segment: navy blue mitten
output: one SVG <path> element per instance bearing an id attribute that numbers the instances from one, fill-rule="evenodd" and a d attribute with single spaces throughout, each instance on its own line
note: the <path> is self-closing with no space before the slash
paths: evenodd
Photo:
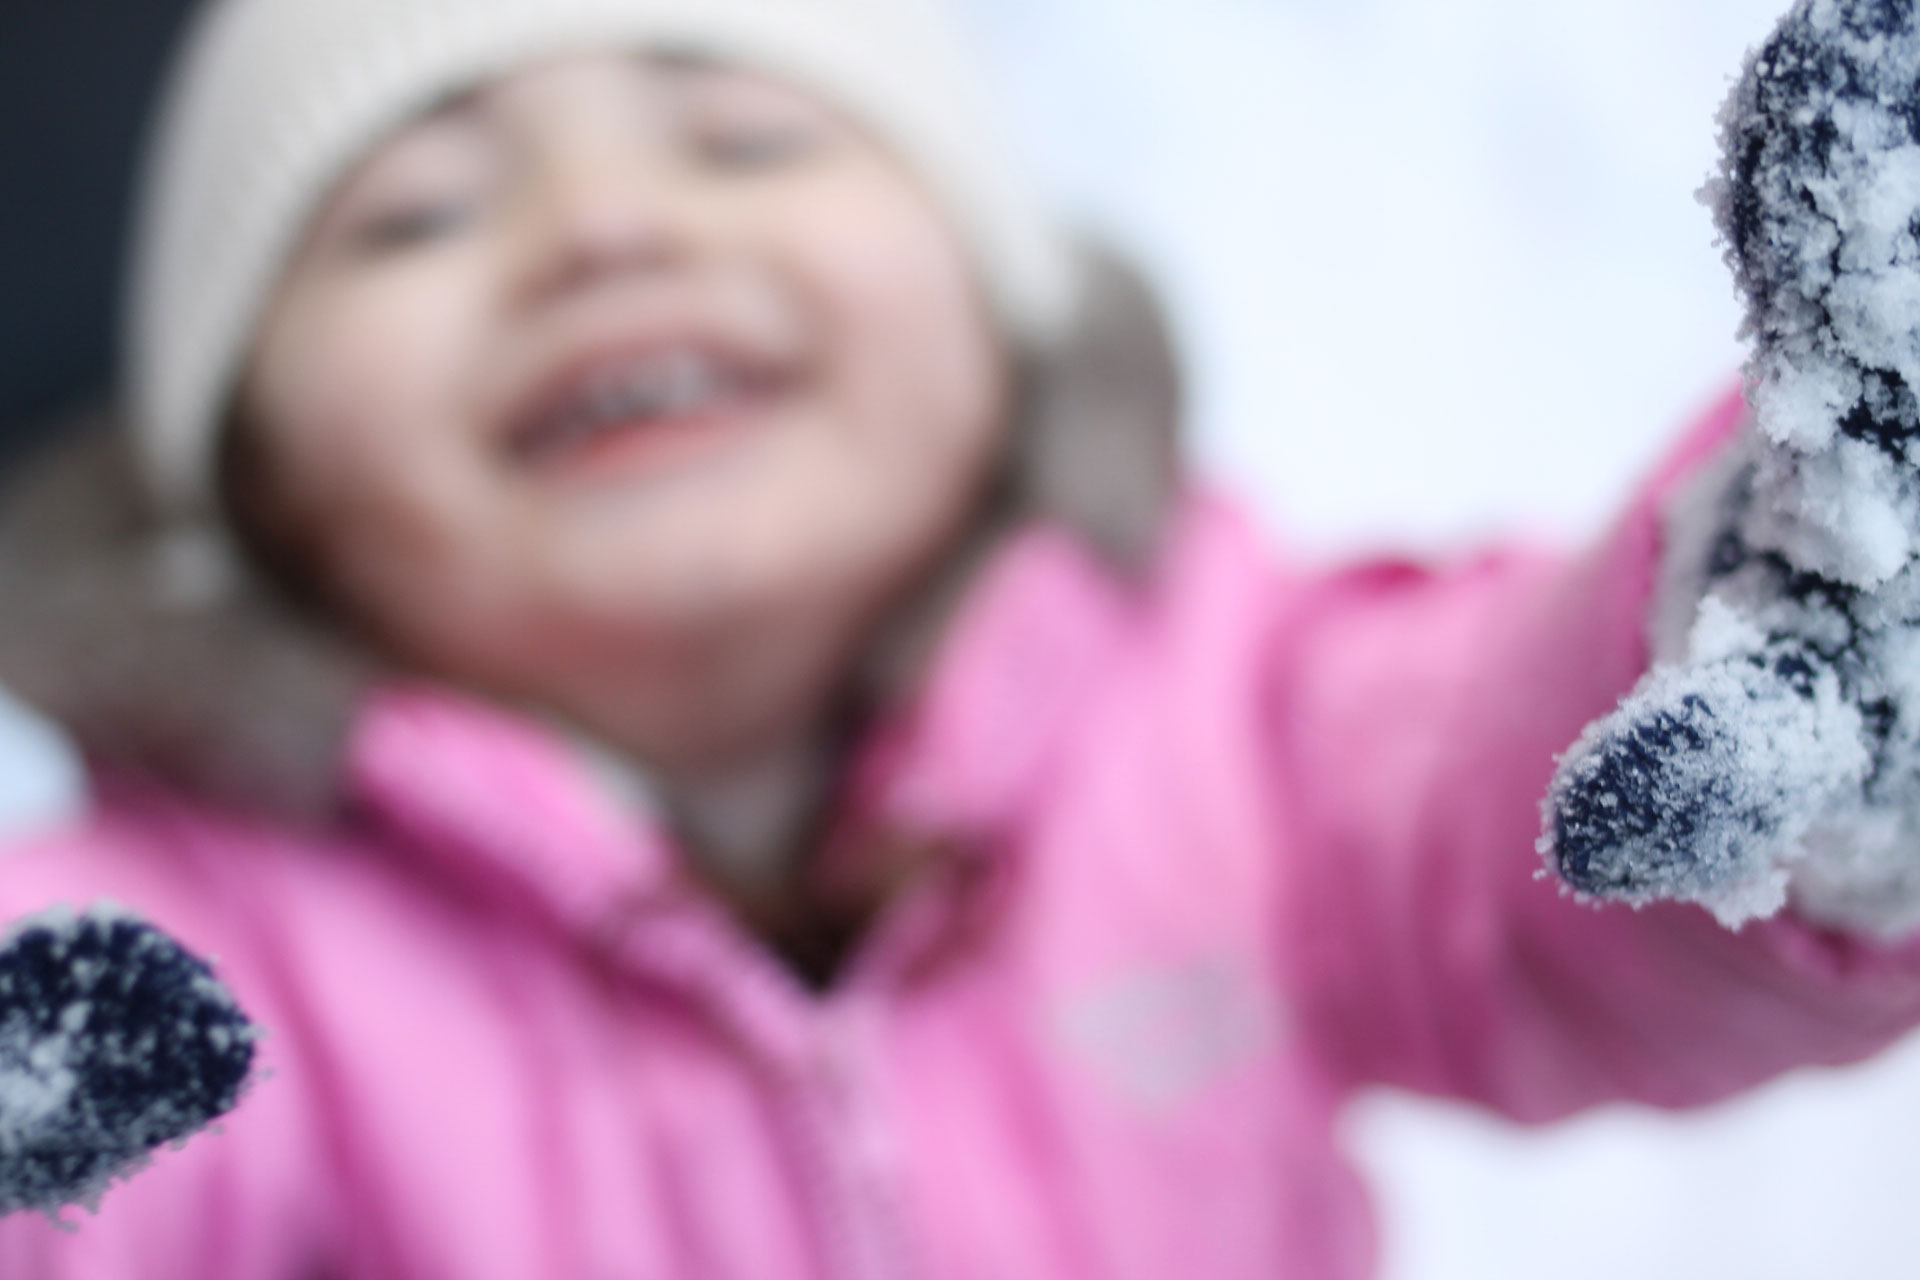
<path id="1" fill-rule="evenodd" d="M 1800 0 L 1749 62 L 1722 116 L 1723 170 L 1706 188 L 1747 313 L 1749 430 L 1712 474 L 1699 478 L 1671 511 L 1654 671 L 1564 756 L 1546 802 L 1542 851 L 1557 874 L 1581 893 L 1639 903 L 1665 898 L 1702 902 L 1730 925 L 1775 912 L 1789 901 L 1816 921 L 1889 936 L 1920 929 L 1920 454 L 1920 24 L 1920 0 Z"/>
<path id="2" fill-rule="evenodd" d="M 0 937 L 0 1214 L 31 1208 L 53 1213 L 66 1204 L 94 1202 L 114 1178 L 136 1169 L 154 1147 L 189 1136 L 235 1106 L 252 1066 L 256 1031 L 207 965 L 151 926 L 109 906 L 82 912 L 54 911 L 23 921 Z"/>

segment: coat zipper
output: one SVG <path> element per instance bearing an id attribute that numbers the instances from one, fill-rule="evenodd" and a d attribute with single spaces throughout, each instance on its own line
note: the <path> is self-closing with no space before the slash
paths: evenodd
<path id="1" fill-rule="evenodd" d="M 818 1196 L 822 1233 L 829 1259 L 829 1273 L 837 1280 L 909 1280 L 919 1269 L 911 1265 L 897 1152 L 871 1084 L 862 1078 L 871 1057 L 865 1051 L 868 1009 L 844 996 L 822 1007 L 816 1020 L 813 1051 L 799 1082 L 801 1134 L 821 1186 Z"/>

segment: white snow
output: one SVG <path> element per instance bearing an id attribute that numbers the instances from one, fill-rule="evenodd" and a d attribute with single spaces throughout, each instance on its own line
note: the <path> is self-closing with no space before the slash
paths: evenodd
<path id="1" fill-rule="evenodd" d="M 86 791 L 78 762 L 54 728 L 25 708 L 0 687 L 0 833 L 51 825 L 78 811 Z M 4 856 L 6 842 L 0 839 L 0 856 Z"/>
<path id="2" fill-rule="evenodd" d="M 20 1147 L 69 1100 L 78 1081 L 70 1064 L 71 1034 L 67 1032 L 53 1036 L 36 1036 L 26 1016 L 11 1014 L 0 1019 L 0 1154 Z"/>

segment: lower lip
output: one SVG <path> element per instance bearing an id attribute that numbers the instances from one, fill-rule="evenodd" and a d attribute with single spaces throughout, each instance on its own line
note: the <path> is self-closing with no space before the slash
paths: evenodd
<path id="1" fill-rule="evenodd" d="M 608 424 L 589 437 L 533 464 L 538 474 L 558 480 L 594 480 L 656 475 L 703 462 L 729 449 L 760 426 L 770 404 L 763 398 L 735 402 L 694 413 Z"/>

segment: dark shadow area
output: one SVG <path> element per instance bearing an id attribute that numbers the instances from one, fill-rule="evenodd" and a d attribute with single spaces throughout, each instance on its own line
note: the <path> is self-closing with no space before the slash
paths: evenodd
<path id="1" fill-rule="evenodd" d="M 48 431 L 58 414 L 109 389 L 116 351 L 117 299 L 136 156 L 158 74 L 191 0 L 0 0 L 0 225 L 0 468 L 7 466 Z"/>

